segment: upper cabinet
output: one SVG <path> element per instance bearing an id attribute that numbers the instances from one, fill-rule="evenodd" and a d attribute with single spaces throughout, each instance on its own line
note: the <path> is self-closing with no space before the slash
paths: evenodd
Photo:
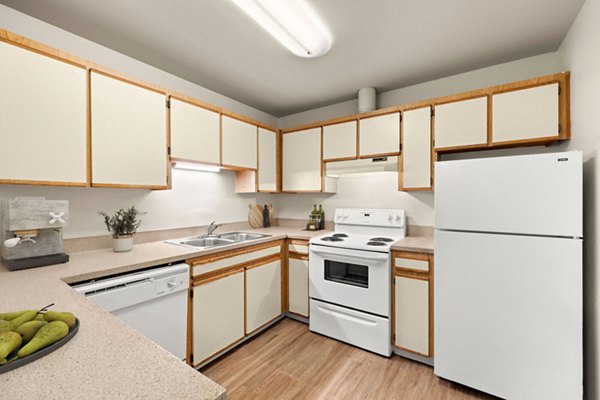
<path id="1" fill-rule="evenodd" d="M 558 138 L 562 128 L 559 118 L 559 83 L 550 84 L 496 94 L 492 96 L 492 143 L 500 143 L 545 138 Z"/>
<path id="2" fill-rule="evenodd" d="M 278 174 L 277 139 L 278 133 L 273 131 L 258 127 L 258 190 L 262 192 L 273 192 L 277 191 Z"/>
<path id="3" fill-rule="evenodd" d="M 357 156 L 357 122 L 355 121 L 323 126 L 323 161 L 329 161 L 347 159 L 355 159 Z"/>
<path id="4" fill-rule="evenodd" d="M 165 189 L 168 185 L 166 98 L 164 94 L 130 83 L 92 71 L 90 92 L 91 110 L 92 162 L 92 185 L 110 187 L 136 187 L 154 189 Z"/>
<path id="5" fill-rule="evenodd" d="M 208 164 L 220 165 L 220 128 L 219 113 L 205 109 L 187 102 L 174 98 L 170 98 L 171 150 L 171 158 L 176 161 L 194 162 Z"/>
<path id="6" fill-rule="evenodd" d="M 367 158 L 376 156 L 393 155 L 399 154 L 400 150 L 400 113 L 396 112 L 389 114 L 361 119 L 359 120 L 359 154 L 361 158 Z"/>
<path id="7" fill-rule="evenodd" d="M 313 128 L 311 129 L 303 130 L 287 133 L 283 135 L 283 146 L 282 191 L 321 191 L 322 185 L 321 162 L 321 128 Z"/>
<path id="8" fill-rule="evenodd" d="M 0 183 L 22 183 L 87 186 L 86 75 L 85 67 L 74 65 L 9 44 L 0 41 L 0 85 L 2 92 L 0 99 L 0 174 Z"/>
<path id="9" fill-rule="evenodd" d="M 228 167 L 246 169 L 257 169 L 257 126 L 225 115 L 222 115 L 222 165 Z"/>
<path id="10" fill-rule="evenodd" d="M 426 190 L 431 189 L 432 185 L 431 171 L 432 167 L 431 134 L 431 107 L 426 107 L 422 108 L 403 112 L 402 125 L 402 151 L 399 166 L 399 190 Z"/>
<path id="11" fill-rule="evenodd" d="M 436 150 L 449 149 L 458 147 L 477 146 L 479 147 L 487 145 L 488 131 L 488 96 L 476 98 L 437 105 L 435 107 L 435 146 Z"/>

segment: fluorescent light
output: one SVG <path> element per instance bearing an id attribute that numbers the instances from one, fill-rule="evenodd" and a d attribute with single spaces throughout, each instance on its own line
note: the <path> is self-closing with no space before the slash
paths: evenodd
<path id="1" fill-rule="evenodd" d="M 173 168 L 177 169 L 188 170 L 208 172 L 220 172 L 221 168 L 216 166 L 207 165 L 190 163 L 182 162 L 174 162 L 173 164 Z"/>
<path id="2" fill-rule="evenodd" d="M 327 52 L 331 46 L 332 41 L 331 36 L 324 24 L 311 7 L 303 0 L 231 0 L 277 40 L 297 56 L 304 57 L 317 57 Z"/>

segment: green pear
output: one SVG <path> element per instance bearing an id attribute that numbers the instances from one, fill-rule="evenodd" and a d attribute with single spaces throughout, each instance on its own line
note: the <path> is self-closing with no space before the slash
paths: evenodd
<path id="1" fill-rule="evenodd" d="M 0 313 L 0 320 L 5 320 L 9 321 L 14 319 L 31 310 L 23 310 L 21 311 L 4 313 Z"/>
<path id="2" fill-rule="evenodd" d="M 12 331 L 16 330 L 19 326 L 26 322 L 33 320 L 37 315 L 39 311 L 33 310 L 27 310 L 19 316 L 11 320 L 10 319 L 9 328 Z"/>
<path id="3" fill-rule="evenodd" d="M 0 359 L 4 359 L 21 345 L 22 341 L 21 335 L 15 332 L 7 332 L 0 334 Z"/>
<path id="4" fill-rule="evenodd" d="M 45 321 L 33 320 L 24 323 L 16 329 L 16 332 L 20 334 L 23 340 L 23 344 L 24 344 L 30 341 L 41 327 L 48 323 Z"/>
<path id="5" fill-rule="evenodd" d="M 48 311 L 45 313 L 45 317 L 46 321 L 50 322 L 55 321 L 61 321 L 65 322 L 68 326 L 70 329 L 75 323 L 76 318 L 73 313 L 67 312 Z"/>
<path id="6" fill-rule="evenodd" d="M 24 346 L 19 350 L 17 354 L 19 358 L 23 358 L 56 342 L 65 337 L 69 331 L 68 325 L 62 321 L 52 321 L 40 328 L 32 339 Z"/>

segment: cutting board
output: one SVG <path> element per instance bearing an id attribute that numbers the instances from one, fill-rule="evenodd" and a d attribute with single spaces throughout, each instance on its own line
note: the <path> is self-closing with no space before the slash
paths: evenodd
<path id="1" fill-rule="evenodd" d="M 248 221 L 251 227 L 255 229 L 263 227 L 263 205 L 255 204 L 257 205 L 251 204 L 249 206 Z M 269 222 L 272 227 L 273 215 L 273 208 L 272 204 L 269 204 Z"/>

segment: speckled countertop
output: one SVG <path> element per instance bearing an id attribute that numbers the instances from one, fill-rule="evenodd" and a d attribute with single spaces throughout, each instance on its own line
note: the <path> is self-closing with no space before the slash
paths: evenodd
<path id="1" fill-rule="evenodd" d="M 0 375 L 0 391 L 2 399 L 42 398 L 91 399 L 225 399 L 226 390 L 189 366 L 72 289 L 68 284 L 165 263 L 284 238 L 306 239 L 327 233 L 327 231 L 309 232 L 295 228 L 274 227 L 252 231 L 273 235 L 268 238 L 201 251 L 195 249 L 159 242 L 136 244 L 131 252 L 115 253 L 108 249 L 71 254 L 69 263 L 26 270 L 10 272 L 0 264 L 0 312 L 24 309 L 36 309 L 55 302 L 54 310 L 69 310 L 77 315 L 81 323 L 79 331 L 72 340 L 56 351 L 32 363 Z M 408 237 L 394 244 L 393 249 L 433 252 L 432 238 Z"/>

